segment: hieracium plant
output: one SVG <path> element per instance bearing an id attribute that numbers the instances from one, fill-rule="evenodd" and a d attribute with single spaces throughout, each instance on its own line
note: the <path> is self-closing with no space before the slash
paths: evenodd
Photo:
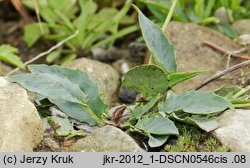
<path id="1" fill-rule="evenodd" d="M 123 85 L 137 91 L 144 97 L 143 101 L 138 102 L 132 107 L 126 108 L 130 113 L 130 117 L 128 121 L 121 123 L 116 119 L 115 123 L 109 121 L 108 107 L 101 98 L 96 84 L 92 82 L 86 73 L 79 70 L 74 70 L 58 66 L 36 65 L 27 66 L 32 73 L 9 77 L 8 81 L 16 82 L 31 91 L 37 93 L 48 100 L 69 116 L 79 121 L 84 122 L 92 126 L 97 125 L 102 126 L 106 124 L 112 124 L 117 126 L 130 132 L 136 132 L 148 137 L 148 144 L 152 147 L 157 147 L 163 145 L 170 136 L 175 136 L 180 133 L 174 123 L 176 121 L 194 125 L 208 132 L 213 130 L 219 126 L 215 118 L 221 113 L 228 109 L 233 109 L 234 107 L 230 100 L 224 95 L 222 90 L 216 93 L 212 92 L 204 92 L 193 90 L 186 91 L 180 94 L 175 93 L 172 88 L 179 83 L 203 73 L 205 71 L 181 73 L 177 72 L 177 67 L 173 45 L 169 41 L 163 31 L 171 17 L 171 10 L 162 29 L 151 21 L 135 6 L 139 16 L 140 27 L 145 41 L 151 54 L 151 58 L 148 64 L 137 66 L 129 70 L 123 77 Z"/>

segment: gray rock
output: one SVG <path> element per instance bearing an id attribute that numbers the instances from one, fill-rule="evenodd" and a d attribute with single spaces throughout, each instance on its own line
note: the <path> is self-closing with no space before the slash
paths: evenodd
<path id="1" fill-rule="evenodd" d="M 136 142 L 130 136 L 119 129 L 111 126 L 106 126 L 96 130 L 85 138 L 79 140 L 69 148 L 65 148 L 64 151 L 79 152 L 143 152 L 144 150 L 140 148 Z"/>
<path id="2" fill-rule="evenodd" d="M 130 42 L 129 49 L 131 55 L 128 59 L 128 60 L 137 64 L 141 64 L 144 63 L 144 59 L 148 49 L 147 48 L 146 44 L 144 43 L 136 42 L 132 42 L 131 44 Z"/>
<path id="3" fill-rule="evenodd" d="M 37 111 L 35 107 L 28 99 L 27 92 L 23 88 L 16 84 L 9 82 L 2 77 L 0 77 L 0 120 L 0 129 L 1 127 L 0 136 L 0 152 L 31 152 L 38 144 L 42 140 L 43 134 L 43 129 L 41 121 Z"/>
<path id="4" fill-rule="evenodd" d="M 37 152 L 60 152 L 60 145 L 52 138 L 48 136 L 45 136 L 42 140 L 40 144 L 39 144 L 35 150 Z"/>
<path id="5" fill-rule="evenodd" d="M 235 110 L 237 111 L 227 111 L 222 114 L 219 119 L 220 124 L 218 130 L 217 128 L 214 132 L 215 137 L 217 137 L 221 142 L 221 143 L 229 148 L 233 151 L 238 152 L 250 152 L 250 110 L 238 109 Z"/>
<path id="6" fill-rule="evenodd" d="M 130 55 L 130 54 L 129 50 L 125 49 L 119 49 L 114 47 L 107 49 L 106 49 L 99 47 L 101 48 L 95 48 L 91 50 L 92 54 L 94 59 L 99 61 L 106 62 L 113 62 L 121 58 L 129 57 Z"/>
<path id="7" fill-rule="evenodd" d="M 225 36 L 209 28 L 192 23 L 188 23 L 170 22 L 166 32 L 168 37 L 174 46 L 176 55 L 178 71 L 181 72 L 189 72 L 201 70 L 210 70 L 208 72 L 186 81 L 178 85 L 174 89 L 181 91 L 191 89 L 205 80 L 209 78 L 213 75 L 227 68 L 227 64 L 228 58 L 219 52 L 207 46 L 203 45 L 203 41 L 208 41 L 221 47 L 229 51 L 236 51 L 242 48 L 238 45 L 236 43 Z M 202 89 L 207 90 L 216 89 L 222 85 L 227 86 L 239 85 L 243 85 L 246 83 L 240 83 L 245 80 L 245 77 L 250 75 L 250 66 L 230 73 L 209 84 Z M 230 66 L 231 66 L 243 61 L 231 57 L 230 62 Z"/>
<path id="8" fill-rule="evenodd" d="M 135 102 L 136 98 L 138 94 L 138 92 L 136 92 L 136 91 L 129 88 L 124 87 L 120 87 L 119 95 L 119 99 L 123 102 L 127 103 L 131 103 Z"/>
<path id="9" fill-rule="evenodd" d="M 232 26 L 236 32 L 240 35 L 245 34 L 250 34 L 250 28 L 249 30 L 250 24 L 250 19 L 241 19 L 243 20 L 238 20 L 233 23 Z"/>
<path id="10" fill-rule="evenodd" d="M 97 61 L 84 58 L 80 58 L 75 60 L 67 66 L 74 69 L 78 69 L 77 68 L 87 73 L 93 81 L 94 82 L 96 82 L 99 87 L 100 91 L 104 94 L 103 97 L 105 102 L 109 104 L 111 103 L 112 97 L 117 90 L 119 85 L 119 75 L 115 69 L 111 66 L 107 64 L 103 63 Z"/>
<path id="11" fill-rule="evenodd" d="M 224 7 L 221 7 L 219 8 L 215 11 L 214 16 L 218 18 L 221 24 L 222 23 L 229 23 L 230 22 L 230 18 L 229 15 L 232 15 L 232 12 L 228 10 Z"/>

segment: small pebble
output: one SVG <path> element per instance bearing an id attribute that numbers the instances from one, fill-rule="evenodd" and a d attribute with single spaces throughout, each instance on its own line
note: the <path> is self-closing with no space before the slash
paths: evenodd
<path id="1" fill-rule="evenodd" d="M 135 102 L 136 98 L 136 97 L 138 94 L 139 93 L 131 89 L 125 87 L 121 87 L 119 93 L 119 98 L 122 102 L 127 103 L 131 103 Z"/>
<path id="2" fill-rule="evenodd" d="M 129 50 L 123 49 L 119 49 L 115 47 L 112 47 L 108 49 L 106 49 L 99 47 L 101 48 L 95 48 L 91 50 L 93 58 L 93 59 L 103 62 L 109 62 L 107 63 L 113 62 L 121 58 L 123 58 L 128 57 L 130 53 L 129 54 Z"/>

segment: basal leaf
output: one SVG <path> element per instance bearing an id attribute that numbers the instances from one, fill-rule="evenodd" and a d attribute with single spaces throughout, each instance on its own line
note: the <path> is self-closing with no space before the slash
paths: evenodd
<path id="1" fill-rule="evenodd" d="M 169 41 L 164 33 L 161 29 L 160 27 L 159 27 L 145 16 L 140 10 L 140 9 L 135 6 L 134 6 L 137 11 L 139 15 L 139 21 L 142 33 L 149 50 L 154 58 L 159 64 L 160 65 L 164 65 L 168 72 L 176 72 L 177 67 L 176 62 L 174 50 L 173 46 Z"/>
<path id="2" fill-rule="evenodd" d="M 209 132 L 217 128 L 218 128 L 219 124 L 214 117 L 210 117 L 210 118 L 206 116 L 196 115 L 188 116 L 184 117 L 180 117 L 174 113 L 172 113 L 171 116 L 173 118 L 181 122 L 182 122 L 196 126 L 197 126 L 203 130 L 207 132 Z"/>
<path id="3" fill-rule="evenodd" d="M 57 136 L 66 136 L 70 134 L 71 134 L 76 131 L 73 127 L 73 124 L 71 123 L 70 122 L 67 118 L 63 118 L 55 116 L 52 116 L 47 118 L 47 122 L 50 124 L 52 121 L 54 125 L 55 123 L 54 127 L 56 127 L 58 128 L 54 130 Z M 53 125 L 50 126 L 53 127 Z"/>
<path id="4" fill-rule="evenodd" d="M 138 129 L 142 130 L 148 134 L 163 135 L 177 135 L 179 134 L 178 130 L 174 124 L 170 119 L 159 116 L 154 115 L 154 116 L 149 117 L 147 116 L 142 119 L 139 120 L 135 126 Z"/>
<path id="5" fill-rule="evenodd" d="M 51 103 L 52 102 L 54 104 L 67 115 L 79 121 L 84 122 L 92 126 L 96 125 L 96 123 L 80 105 L 76 103 L 73 103 L 68 101 L 57 99 L 58 100 L 53 99 L 49 99 Z"/>
<path id="6" fill-rule="evenodd" d="M 35 92 L 45 96 L 49 98 L 58 99 L 60 99 L 76 103 L 82 104 L 86 104 L 88 100 L 87 97 L 76 84 L 72 83 L 71 81 L 66 78 L 62 78 L 58 76 L 53 74 L 41 73 L 35 73 L 31 74 L 26 74 L 18 75 L 7 78 L 8 80 L 12 82 L 16 82 L 23 86 L 25 88 L 33 92 Z"/>
<path id="7" fill-rule="evenodd" d="M 25 67 L 23 63 L 20 58 L 16 55 L 18 52 L 17 48 L 12 47 L 9 45 L 1 45 L 0 48 L 0 60 L 2 60 L 13 65 L 20 67 L 21 69 L 25 69 Z"/>
<path id="8" fill-rule="evenodd" d="M 196 72 L 177 73 L 173 73 L 168 76 L 169 78 L 169 87 L 172 87 L 177 84 L 189 79 L 194 77 L 205 72 L 208 72 L 206 71 L 198 71 Z"/>
<path id="9" fill-rule="evenodd" d="M 141 93 L 145 96 L 155 96 L 164 91 L 168 88 L 168 79 L 165 73 L 158 66 L 154 65 L 141 65 L 143 66 L 138 66 L 133 68 L 127 72 L 124 76 L 123 85 L 127 87 L 131 88 Z"/>
<path id="10" fill-rule="evenodd" d="M 173 112 L 182 110 L 187 113 L 196 114 L 209 114 L 221 112 L 227 109 L 228 108 L 233 108 L 232 104 L 224 98 L 217 95 L 211 92 L 204 92 L 191 90 L 183 93 L 179 95 L 175 95 L 175 94 L 171 95 L 168 99 L 163 102 L 159 104 L 159 111 L 161 112 L 165 112 L 169 114 Z"/>
<path id="11" fill-rule="evenodd" d="M 132 113 L 132 117 L 138 118 L 142 116 L 144 114 L 148 112 L 156 103 L 161 97 L 161 95 L 157 95 L 157 96 L 150 99 L 152 100 L 147 103 L 148 104 L 137 106 L 133 109 L 131 113 Z"/>
<path id="12" fill-rule="evenodd" d="M 101 115 L 107 108 L 108 107 L 103 101 L 100 97 L 97 85 L 96 84 L 92 82 L 87 73 L 81 71 L 77 69 L 77 70 L 70 69 L 62 67 L 57 66 L 37 65 L 30 65 L 28 67 L 32 73 L 45 73 L 54 74 L 61 77 L 62 78 L 66 77 L 70 81 L 78 86 L 85 95 L 87 95 L 88 99 L 87 105 L 94 111 L 97 116 L 101 116 Z"/>
<path id="13" fill-rule="evenodd" d="M 151 148 L 159 147 L 163 145 L 167 140 L 169 136 L 163 135 L 156 135 L 150 134 L 149 137 L 148 143 Z"/>

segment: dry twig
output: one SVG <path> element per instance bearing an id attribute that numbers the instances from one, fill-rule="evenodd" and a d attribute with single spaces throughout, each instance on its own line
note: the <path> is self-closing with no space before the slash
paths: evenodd
<path id="1" fill-rule="evenodd" d="M 28 13 L 26 9 L 22 4 L 21 0 L 11 0 L 11 2 L 17 11 L 19 12 L 23 19 L 26 25 L 27 24 L 32 23 L 32 19 Z"/>
<path id="2" fill-rule="evenodd" d="M 25 62 L 24 65 L 26 66 L 31 63 L 44 56 L 49 54 L 50 53 L 54 50 L 58 48 L 66 42 L 72 39 L 77 36 L 78 32 L 77 30 L 74 34 L 63 40 L 58 43 L 54 46 L 53 46 L 48 50 L 39 54 L 33 58 Z M 9 76 L 14 73 L 18 71 L 19 70 L 21 69 L 18 67 L 14 69 L 5 75 L 5 76 Z"/>
<path id="3" fill-rule="evenodd" d="M 202 83 L 194 88 L 196 89 L 194 90 L 198 90 L 203 87 L 217 79 L 220 78 L 220 77 L 225 75 L 236 70 L 244 67 L 250 65 L 250 60 L 246 60 L 248 61 L 245 61 L 241 63 L 235 65 L 216 74 L 210 78 L 206 80 Z"/>
<path id="4" fill-rule="evenodd" d="M 237 53 L 239 52 L 232 52 L 228 51 L 221 47 L 212 43 L 213 42 L 205 41 L 201 42 L 205 45 L 206 45 L 218 51 L 223 54 L 227 55 L 231 55 L 229 56 L 237 58 L 244 60 L 250 60 L 250 56 L 244 56 L 236 54 Z"/>

